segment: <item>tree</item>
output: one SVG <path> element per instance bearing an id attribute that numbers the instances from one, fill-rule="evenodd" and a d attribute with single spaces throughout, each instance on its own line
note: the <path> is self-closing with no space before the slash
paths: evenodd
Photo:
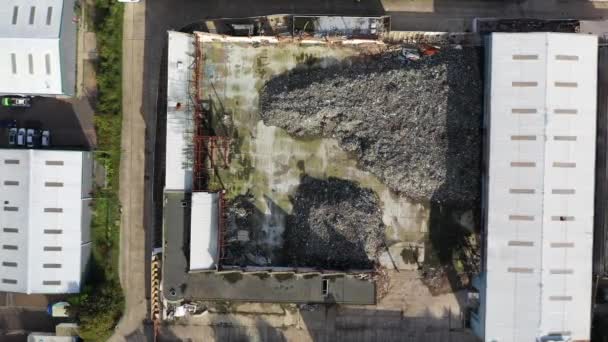
<path id="1" fill-rule="evenodd" d="M 116 323 L 120 318 L 122 314 L 124 305 L 124 300 L 121 289 L 119 284 L 115 282 L 109 282 L 96 287 L 88 286 L 77 296 L 72 297 L 69 301 L 70 303 L 70 314 L 75 316 L 79 322 L 79 335 L 86 341 L 106 341 L 113 331 Z"/>

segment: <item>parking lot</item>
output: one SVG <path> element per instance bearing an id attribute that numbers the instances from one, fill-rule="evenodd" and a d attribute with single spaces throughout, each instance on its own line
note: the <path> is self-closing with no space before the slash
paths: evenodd
<path id="1" fill-rule="evenodd" d="M 84 150 L 92 148 L 95 144 L 93 117 L 93 111 L 86 98 L 65 100 L 41 97 L 31 98 L 31 108 L 16 108 L 0 107 L 0 122 L 15 120 L 17 128 L 41 130 L 49 130 L 51 135 L 51 148 L 58 149 L 69 149 Z M 9 128 L 3 126 L 0 130 L 0 148 L 10 148 L 8 136 Z"/>

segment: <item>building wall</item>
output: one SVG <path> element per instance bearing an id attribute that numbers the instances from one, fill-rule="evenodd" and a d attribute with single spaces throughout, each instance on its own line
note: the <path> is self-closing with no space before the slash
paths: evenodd
<path id="1" fill-rule="evenodd" d="M 83 157 L 82 166 L 82 199 L 90 198 L 93 190 L 93 180 L 94 176 L 93 172 L 94 162 L 94 157 L 92 152 L 82 152 L 82 159 Z"/>
<path id="2" fill-rule="evenodd" d="M 93 153 L 89 152 L 82 152 L 82 192 L 81 190 L 82 202 L 81 229 L 81 258 L 80 262 L 81 268 L 81 284 L 84 283 L 87 270 L 88 270 L 92 246 L 91 230 L 92 212 L 92 201 L 93 181 L 94 177 L 93 170 L 94 164 L 93 157 Z"/>

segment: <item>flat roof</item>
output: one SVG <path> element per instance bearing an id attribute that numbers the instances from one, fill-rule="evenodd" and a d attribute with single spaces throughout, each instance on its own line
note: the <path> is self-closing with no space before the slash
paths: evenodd
<path id="1" fill-rule="evenodd" d="M 192 35 L 170 31 L 168 39 L 168 67 L 167 100 L 166 146 L 165 163 L 166 167 L 165 176 L 165 188 L 172 190 L 192 190 L 193 137 L 193 111 L 191 98 L 189 91 L 191 84 L 190 80 L 192 72 L 191 67 L 193 62 L 194 48 L 194 41 Z"/>
<path id="2" fill-rule="evenodd" d="M 184 298 L 188 300 L 229 300 L 259 302 L 290 303 L 336 303 L 358 305 L 372 305 L 376 303 L 375 283 L 371 280 L 357 279 L 354 275 L 344 274 L 334 275 L 282 273 L 244 273 L 239 271 L 227 273 L 211 272 L 190 273 L 187 277 L 188 284 L 185 288 Z M 323 281 L 327 281 L 327 296 L 323 292 Z"/>
<path id="3" fill-rule="evenodd" d="M 540 337 L 561 336 L 575 340 L 589 340 L 590 336 L 596 123 L 597 36 L 555 33 L 493 33 L 489 40 L 489 90 L 487 99 L 489 105 L 486 117 L 488 148 L 485 269 L 484 334 L 486 341 L 533 341 Z"/>
<path id="4" fill-rule="evenodd" d="M 58 38 L 60 34 L 64 1 L 62 0 L 4 0 L 0 10 L 0 37 L 7 38 Z"/>
<path id="5" fill-rule="evenodd" d="M 211 269 L 217 264 L 218 254 L 219 205 L 219 193 L 197 192 L 193 192 L 191 200 L 190 248 L 190 258 L 189 267 L 190 271 L 205 270 Z"/>
<path id="6" fill-rule="evenodd" d="M 81 272 L 87 259 L 90 246 L 90 237 L 88 231 L 88 204 L 90 175 L 85 175 L 86 170 L 91 170 L 92 158 L 90 152 L 17 149 L 0 149 L 0 200 L 4 204 L 0 210 L 0 260 L 1 264 L 0 291 L 31 293 L 75 293 L 80 291 Z"/>
<path id="7" fill-rule="evenodd" d="M 187 236 L 190 211 L 186 204 L 190 199 L 190 195 L 182 191 L 166 191 L 164 192 L 163 223 L 163 255 L 162 271 L 163 291 L 166 298 L 170 300 L 176 300 L 183 297 L 183 286 L 186 282 L 187 273 L 189 269 L 186 256 L 187 252 L 186 248 L 189 237 Z"/>

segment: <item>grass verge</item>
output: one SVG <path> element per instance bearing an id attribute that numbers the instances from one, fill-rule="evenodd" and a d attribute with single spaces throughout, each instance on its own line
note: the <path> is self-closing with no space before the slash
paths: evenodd
<path id="1" fill-rule="evenodd" d="M 118 274 L 118 264 L 120 233 L 120 205 L 118 197 L 120 153 L 121 149 L 121 124 L 122 120 L 121 109 L 122 100 L 121 77 L 123 6 L 114 0 L 96 0 L 94 8 L 89 9 L 94 15 L 91 21 L 96 32 L 99 58 L 96 70 L 98 90 L 95 108 L 95 123 L 98 145 L 95 155 L 97 162 L 106 167 L 106 187 L 95 189 L 95 198 L 92 204 L 93 215 L 91 224 L 92 240 L 92 252 L 86 275 L 86 285 L 81 293 L 70 298 L 71 310 L 80 325 L 79 334 L 86 341 L 105 341 L 111 336 L 124 308 L 124 300 Z"/>

